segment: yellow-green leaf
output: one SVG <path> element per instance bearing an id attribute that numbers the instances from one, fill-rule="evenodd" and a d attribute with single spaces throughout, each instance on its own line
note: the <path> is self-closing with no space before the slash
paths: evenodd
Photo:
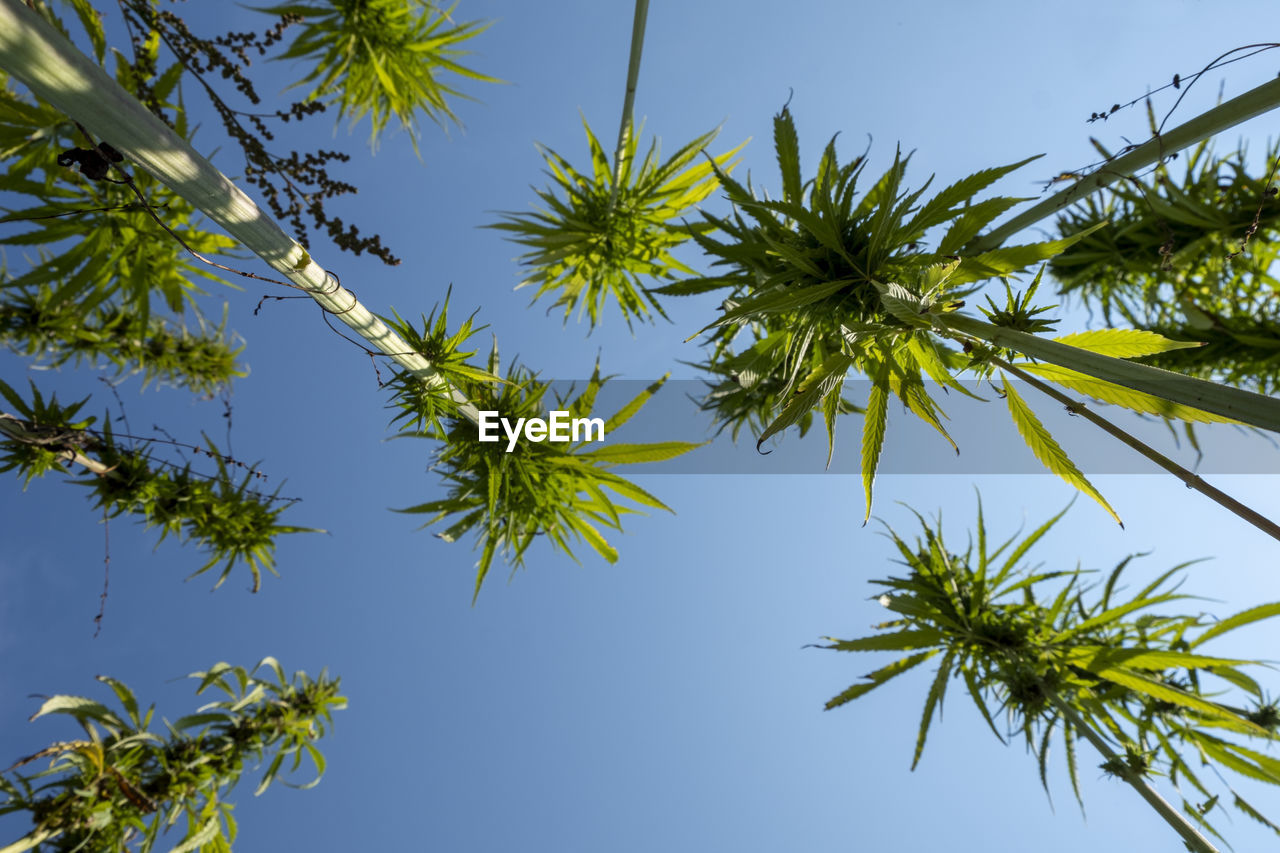
<path id="1" fill-rule="evenodd" d="M 1019 368 L 1102 402 L 1120 406 L 1142 414 L 1150 414 L 1195 423 L 1239 423 L 1234 420 L 1116 384 L 1095 378 L 1057 365 L 1020 363 Z"/>
<path id="2" fill-rule="evenodd" d="M 1018 431 L 1037 459 L 1051 471 L 1080 491 L 1093 498 L 1123 527 L 1123 522 L 1109 504 L 1073 463 L 1032 411 L 1017 393 L 1009 382 L 1005 381 L 1002 385 L 1011 416 Z"/>
<path id="3" fill-rule="evenodd" d="M 1179 349 L 1199 347 L 1203 343 L 1195 342 L 1175 341 L 1153 332 L 1133 329 L 1101 329 L 1070 334 L 1053 338 L 1057 342 L 1083 349 L 1100 354 L 1120 358 L 1131 358 L 1155 354 Z"/>

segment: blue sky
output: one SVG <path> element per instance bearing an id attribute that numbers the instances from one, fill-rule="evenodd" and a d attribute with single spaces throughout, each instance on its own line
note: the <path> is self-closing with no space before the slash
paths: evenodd
<path id="1" fill-rule="evenodd" d="M 1055 812 L 1038 784 L 1034 758 L 998 742 L 956 693 L 914 774 L 907 769 L 929 672 L 922 669 L 844 709 L 823 713 L 822 702 L 886 661 L 801 648 L 824 635 L 859 637 L 884 616 L 867 581 L 893 572 L 889 545 L 864 516 L 857 476 L 813 474 L 640 475 L 637 480 L 677 510 L 631 521 L 616 565 L 534 549 L 523 572 L 496 566 L 474 608 L 471 543 L 446 544 L 389 510 L 440 495 L 423 442 L 387 441 L 389 413 L 367 357 L 326 330 L 316 307 L 297 302 L 273 303 L 253 317 L 261 287 L 229 294 L 232 326 L 245 338 L 251 375 L 235 384 L 233 447 L 302 499 L 288 517 L 330 533 L 285 538 L 278 549 L 280 573 L 253 596 L 237 575 L 214 594 L 204 577 L 183 583 L 198 557 L 118 520 L 110 524 L 111 588 L 101 637 L 93 637 L 103 566 L 103 527 L 76 488 L 47 478 L 23 492 L 10 480 L 0 521 L 0 753 L 3 764 L 72 733 L 52 721 L 24 722 L 39 704 L 28 693 L 95 693 L 95 673 L 122 678 L 172 720 L 200 704 L 179 676 L 222 660 L 246 665 L 273 654 L 288 668 L 338 673 L 351 703 L 324 744 L 330 774 L 312 791 L 239 789 L 240 851 L 374 849 L 471 851 L 832 850 L 1078 850 L 1083 845 L 1143 853 L 1175 849 L 1176 839 L 1126 787 L 1106 779 L 1081 747 L 1087 823 L 1073 803 L 1061 760 L 1050 766 Z M 716 152 L 750 138 L 739 173 L 776 188 L 770 121 L 791 91 L 806 170 L 836 132 L 845 157 L 863 151 L 870 133 L 873 173 L 898 146 L 915 151 L 910 179 L 942 186 L 975 170 L 1047 154 L 997 187 L 1006 194 L 1038 195 L 1041 181 L 1092 161 L 1091 133 L 1116 148 L 1145 134 L 1145 116 L 1131 109 L 1102 125 L 1084 123 L 1092 111 L 1136 97 L 1246 41 L 1273 4 L 1180 2 L 1046 3 L 653 2 L 635 111 L 669 151 L 720 124 Z M 428 312 L 452 283 L 455 310 L 478 309 L 505 352 L 557 379 L 584 378 L 598 354 L 606 372 L 649 380 L 698 357 L 688 337 L 706 322 L 716 298 L 674 302 L 671 323 L 629 331 L 613 313 L 596 332 L 528 307 L 512 245 L 484 226 L 505 210 L 526 210 L 543 179 L 536 140 L 584 164 L 580 112 L 609 141 L 618 126 L 632 13 L 630 2 L 462 2 L 455 16 L 496 21 L 475 43 L 474 67 L 509 83 L 465 88 L 480 100 L 456 105 L 467 130 L 425 128 L 421 161 L 394 135 L 370 158 L 363 124 L 352 135 L 315 118 L 280 147 L 341 147 L 354 155 L 347 174 L 362 193 L 334 210 L 384 238 L 405 260 L 394 270 L 314 243 L 313 253 L 376 311 Z M 1134 575 L 1149 578 L 1183 560 L 1214 557 L 1191 570 L 1185 591 L 1220 601 L 1204 608 L 1223 614 L 1276 597 L 1274 543 L 1164 475 L 1103 475 L 1094 480 L 1127 522 L 1123 531 L 1084 498 L 1033 555 L 1050 566 L 1109 568 L 1130 552 L 1150 552 Z M 976 486 L 996 534 L 1040 522 L 1071 500 L 1071 489 L 1048 475 L 931 475 L 880 477 L 875 514 L 906 532 L 913 522 L 902 501 L 927 514 L 940 511 L 961 543 L 974 517 Z M 119 389 L 137 432 L 157 422 L 180 438 L 222 433 L 221 406 L 171 390 L 139 392 L 136 380 Z M 31 372 L 18 357 L 0 353 L 0 379 L 21 388 L 29 376 L 67 400 L 94 392 L 94 412 L 115 404 L 91 371 Z M 1230 96 L 1275 74 L 1266 54 L 1211 77 L 1182 107 L 1187 117 L 1216 98 L 1219 78 Z M 260 28 L 268 20 L 219 1 L 179 7 L 196 30 Z M 1215 482 L 1275 518 L 1280 512 L 1273 476 L 1221 476 Z M 1238 817 L 1227 835 L 1239 850 L 1264 849 L 1270 834 Z M 1234 651 L 1276 648 L 1276 628 L 1259 627 Z M 1239 130 L 1260 151 L 1276 124 L 1264 116 Z M 1102 441 L 1074 423 L 1059 438 L 1068 449 Z M 265 65 L 263 94 L 284 87 L 291 70 Z M 845 423 L 836 452 L 854 456 L 860 424 Z M 200 147 L 217 147 L 216 122 L 205 112 Z M 3 819 L 0 841 L 22 834 L 21 822 Z M 1273 789 L 1256 798 L 1274 817 L 1280 806 Z"/>

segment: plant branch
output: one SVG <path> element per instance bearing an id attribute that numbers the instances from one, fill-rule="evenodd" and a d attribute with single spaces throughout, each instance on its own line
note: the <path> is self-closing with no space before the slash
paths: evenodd
<path id="1" fill-rule="evenodd" d="M 221 172 L 44 21 L 17 0 L 0 0 L 0 67 L 22 82 L 39 98 L 76 120 L 211 218 L 298 289 L 307 293 L 327 312 L 335 316 L 378 351 L 385 354 L 432 388 L 447 392 L 467 419 L 478 422 L 478 412 L 460 391 L 449 385 L 428 359 L 415 352 L 306 251 Z"/>
<path id="2" fill-rule="evenodd" d="M 955 332 L 966 334 L 998 347 L 1009 349 L 1105 381 L 1273 432 L 1280 432 L 1280 399 L 1122 359 L 1110 357 L 1013 329 L 999 326 L 957 313 L 940 313 L 931 315 L 935 328 L 950 337 Z"/>
<path id="3" fill-rule="evenodd" d="M 634 127 L 633 112 L 648 12 L 649 0 L 636 0 L 627 80 L 619 132 L 614 155 L 614 172 L 609 207 L 612 212 L 616 203 L 623 171 L 626 142 Z"/>
<path id="4" fill-rule="evenodd" d="M 1046 692 L 1047 697 L 1062 714 L 1065 720 L 1084 736 L 1109 762 L 1114 758 L 1121 778 L 1137 791 L 1168 825 L 1182 837 L 1188 848 L 1196 853 L 1221 853 L 1193 825 L 1166 800 L 1144 778 L 1127 767 L 1103 737 L 1096 732 L 1074 709 L 1051 692 Z"/>
<path id="5" fill-rule="evenodd" d="M 1067 410 L 1086 419 L 1180 479 L 1186 486 L 1205 495 L 1239 517 L 1276 539 L 1280 541 L 1280 526 L 1227 494 L 1205 482 L 1202 478 L 1174 461 L 1087 407 L 1084 403 L 1076 401 L 1050 384 L 1019 369 L 1015 366 L 993 355 L 988 359 L 991 363 L 1066 406 Z"/>
<path id="6" fill-rule="evenodd" d="M 62 834 L 62 830 L 44 829 L 46 830 L 36 830 L 18 840 L 0 849 L 0 853 L 23 853 L 36 847 Z"/>
<path id="7" fill-rule="evenodd" d="M 79 431 L 66 431 L 52 437 L 46 434 L 31 431 L 31 425 L 7 413 L 0 413 L 0 433 L 9 439 L 27 445 L 53 447 L 61 450 L 61 460 L 78 464 L 94 474 L 101 476 L 109 474 L 113 469 L 101 462 L 84 455 L 72 446 L 72 439 L 79 435 Z"/>
<path id="8" fill-rule="evenodd" d="M 1024 211 L 988 233 L 977 238 L 966 247 L 966 252 L 979 253 L 996 248 L 1014 234 L 1054 214 L 1070 205 L 1143 168 L 1162 160 L 1165 156 L 1199 142 L 1213 135 L 1280 106 L 1280 79 L 1274 79 L 1201 114 L 1168 132 L 1160 133 L 1133 150 L 1119 157 L 1063 190 Z"/>

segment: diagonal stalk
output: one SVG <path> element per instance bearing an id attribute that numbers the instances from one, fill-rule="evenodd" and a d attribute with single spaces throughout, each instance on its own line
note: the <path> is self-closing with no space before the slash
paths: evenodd
<path id="1" fill-rule="evenodd" d="M 615 208 L 624 166 L 624 157 L 627 141 L 633 130 L 634 122 L 633 117 L 635 96 L 637 88 L 646 25 L 649 0 L 636 0 L 633 25 L 628 72 L 619 132 L 614 155 L 614 173 L 609 205 L 610 212 Z"/>
<path id="2" fill-rule="evenodd" d="M 222 173 L 66 39 L 19 0 L 0 0 L 0 67 L 29 88 L 37 96 L 125 155 L 224 228 L 228 233 L 367 342 L 432 388 L 449 394 L 465 418 L 478 422 L 477 408 L 443 378 L 426 358 L 415 352 L 310 255 Z"/>
<path id="3" fill-rule="evenodd" d="M 49 841 L 63 834 L 63 830 L 37 829 L 18 840 L 0 849 L 0 853 L 23 853 Z"/>
<path id="4" fill-rule="evenodd" d="M 1144 778 L 1126 767 L 1122 761 L 1116 761 L 1120 777 L 1138 792 L 1168 825 L 1180 835 L 1189 849 L 1195 853 L 1221 853 L 1218 849 L 1211 843 Z M 1046 692 L 1047 699 L 1062 713 L 1064 719 L 1079 732 L 1109 761 L 1118 757 L 1107 741 L 1070 706 L 1052 692 Z"/>
<path id="5" fill-rule="evenodd" d="M 51 441 L 49 437 L 34 430 L 35 425 L 10 414 L 0 412 L 0 434 L 9 440 L 22 444 L 34 446 L 54 447 L 61 451 L 60 460 L 78 464 L 93 473 L 102 476 L 109 474 L 113 468 L 80 452 L 74 445 L 63 436 Z"/>
<path id="6" fill-rule="evenodd" d="M 1161 160 L 1166 156 L 1261 114 L 1280 107 L 1280 79 L 1274 79 L 1201 114 L 1168 132 L 1161 133 L 1126 154 L 1116 158 L 1072 185 L 1026 210 L 966 246 L 966 252 L 979 253 L 996 248 L 1014 234 L 1054 214 L 1117 181 Z"/>
<path id="7" fill-rule="evenodd" d="M 939 313 L 930 315 L 936 329 L 949 337 L 958 331 L 998 347 L 1008 349 L 1112 383 L 1273 432 L 1280 432 L 1280 399 L 1118 358 L 1102 355 L 1006 327 L 999 326 L 957 313 Z"/>
<path id="8" fill-rule="evenodd" d="M 1084 403 L 1076 401 L 1053 386 L 1025 372 L 995 356 L 988 359 L 991 363 L 1061 403 L 1073 414 L 1083 417 L 1180 479 L 1187 487 L 1200 492 L 1249 523 L 1276 539 L 1280 540 L 1280 526 L 1254 510 L 1207 483 L 1199 476 L 1174 461 L 1087 407 Z"/>

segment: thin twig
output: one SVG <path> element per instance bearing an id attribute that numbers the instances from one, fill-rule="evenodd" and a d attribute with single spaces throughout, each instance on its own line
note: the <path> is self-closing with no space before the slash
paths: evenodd
<path id="1" fill-rule="evenodd" d="M 104 505 L 103 514 L 104 536 L 104 583 L 100 598 L 100 608 L 94 619 L 95 626 L 94 639 L 98 637 L 101 631 L 109 589 L 110 548 L 109 535 L 109 518 L 108 507 Z"/>

